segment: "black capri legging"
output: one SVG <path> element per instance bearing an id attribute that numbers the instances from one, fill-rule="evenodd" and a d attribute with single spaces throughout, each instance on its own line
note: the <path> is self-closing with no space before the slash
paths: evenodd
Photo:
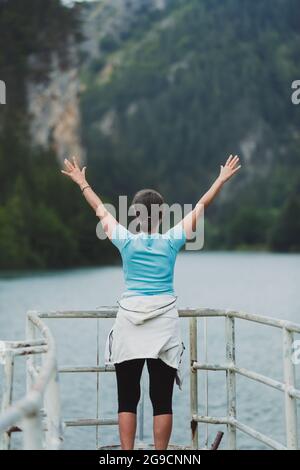
<path id="1" fill-rule="evenodd" d="M 176 374 L 176 369 L 169 366 L 160 359 L 140 359 L 134 359 L 115 364 L 117 382 L 118 398 L 118 413 L 123 412 L 129 412 L 136 413 L 138 404 L 140 397 L 140 380 L 144 364 L 146 360 L 149 374 L 149 390 L 150 398 L 153 408 L 153 415 L 168 414 L 172 414 L 172 399 L 174 382 Z"/>

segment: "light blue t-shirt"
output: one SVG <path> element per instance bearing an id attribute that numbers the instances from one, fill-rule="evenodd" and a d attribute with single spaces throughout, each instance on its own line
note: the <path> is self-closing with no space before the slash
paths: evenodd
<path id="1" fill-rule="evenodd" d="M 173 285 L 174 268 L 177 254 L 186 241 L 186 235 L 181 223 L 163 234 L 157 233 L 148 234 L 143 232 L 135 235 L 120 224 L 117 224 L 112 233 L 112 242 L 119 250 L 122 257 L 124 275 L 126 290 L 123 296 L 144 295 L 153 295 L 166 294 L 175 295 Z"/>

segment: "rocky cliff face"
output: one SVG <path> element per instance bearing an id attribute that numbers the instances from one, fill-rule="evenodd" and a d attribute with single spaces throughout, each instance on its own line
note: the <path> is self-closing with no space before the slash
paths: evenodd
<path id="1" fill-rule="evenodd" d="M 62 69 L 60 65 L 56 54 L 53 54 L 48 81 L 38 82 L 31 80 L 27 82 L 27 97 L 28 109 L 30 117 L 30 131 L 33 144 L 38 145 L 44 148 L 51 148 L 55 150 L 57 157 L 60 162 L 67 156 L 76 155 L 81 162 L 85 160 L 85 153 L 81 143 L 80 132 L 80 122 L 79 99 L 80 83 L 78 75 L 78 65 L 76 55 L 75 48 L 71 53 L 71 59 L 70 64 L 67 69 Z"/>
<path id="2" fill-rule="evenodd" d="M 70 54 L 71 58 L 68 68 L 61 68 L 57 55 L 53 54 L 47 81 L 40 82 L 35 80 L 27 81 L 27 100 L 30 117 L 30 132 L 33 145 L 54 149 L 60 162 L 67 156 L 76 155 L 82 163 L 85 159 L 85 152 L 81 142 L 80 129 L 81 125 L 80 108 L 80 83 L 78 58 L 80 54 L 85 59 L 91 59 L 101 56 L 101 50 L 99 43 L 103 37 L 109 34 L 117 37 L 128 32 L 134 25 L 134 21 L 140 13 L 146 10 L 164 9 L 169 0 L 101 0 L 90 4 L 82 4 L 80 11 L 82 26 L 83 40 L 80 46 L 70 45 Z M 31 56 L 32 68 L 36 67 L 35 58 Z"/>

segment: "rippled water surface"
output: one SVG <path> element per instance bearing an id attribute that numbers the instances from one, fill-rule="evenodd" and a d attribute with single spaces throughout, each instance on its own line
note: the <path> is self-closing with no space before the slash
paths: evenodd
<path id="1" fill-rule="evenodd" d="M 233 253 L 183 253 L 178 256 L 175 281 L 179 307 L 231 308 L 300 322 L 300 255 Z M 0 274 L 0 339 L 21 339 L 25 337 L 25 319 L 27 310 L 97 309 L 102 305 L 115 305 L 123 287 L 121 267 L 111 267 L 73 270 L 56 272 Z M 284 419 L 284 398 L 282 393 L 238 376 L 237 381 L 237 407 L 239 420 L 283 442 L 285 430 Z M 281 331 L 276 329 L 238 320 L 236 327 L 238 364 L 280 380 L 282 375 Z M 49 319 L 48 322 L 56 338 L 60 365 L 96 365 L 97 345 L 97 320 L 57 320 Z M 97 386 L 95 374 L 61 374 L 62 409 L 65 419 L 86 417 L 91 419 L 97 415 Z M 174 426 L 171 443 L 188 444 L 190 439 L 188 319 L 181 319 L 184 340 L 187 347 L 184 358 L 184 381 L 183 392 L 175 388 L 174 399 Z M 210 372 L 209 377 L 209 415 L 224 416 L 226 412 L 225 372 Z M 100 374 L 99 417 L 116 417 L 116 387 L 114 373 Z M 224 338 L 224 318 L 208 320 L 208 362 L 224 362 L 225 347 Z M 96 433 L 94 428 L 68 428 L 65 437 L 65 448 L 76 448 L 93 449 L 96 445 Z M 25 361 L 17 357 L 14 399 L 20 397 L 25 392 L 24 373 Z M 118 431 L 116 426 L 99 428 L 99 445 L 118 444 Z M 112 320 L 101 320 L 99 324 L 99 341 L 100 363 L 103 362 L 104 342 Z M 145 411 L 144 440 L 151 442 L 151 404 L 146 396 Z M 238 433 L 238 447 L 243 448 L 263 448 L 263 446 L 248 436 Z M 204 399 L 204 372 L 199 372 L 199 414 L 205 414 Z M 203 341 L 203 324 L 201 319 L 198 325 L 199 334 L 198 351 L 199 361 L 204 360 Z M 209 426 L 209 443 L 214 439 L 217 430 L 222 430 L 222 426 Z M 200 440 L 203 445 L 204 426 L 200 425 Z M 147 376 L 145 368 L 144 386 L 147 395 Z M 296 369 L 299 388 L 300 364 Z M 19 438 L 14 438 L 14 446 L 19 447 Z"/>

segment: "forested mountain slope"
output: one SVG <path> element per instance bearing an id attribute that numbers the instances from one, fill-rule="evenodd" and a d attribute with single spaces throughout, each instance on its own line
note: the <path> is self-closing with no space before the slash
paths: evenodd
<path id="1" fill-rule="evenodd" d="M 281 250 L 298 250 L 300 246 L 300 201 L 299 196 L 300 172 L 299 168 L 300 146 L 300 108 L 291 103 L 291 82 L 300 77 L 300 4 L 295 0 L 188 0 L 173 0 L 165 4 L 163 9 L 142 8 L 132 25 L 126 30 L 111 29 L 104 35 L 99 19 L 99 55 L 85 69 L 83 74 L 86 90 L 82 97 L 83 136 L 88 155 L 89 169 L 99 190 L 113 198 L 119 194 L 130 194 L 144 186 L 154 187 L 162 191 L 170 202 L 194 203 L 217 174 L 220 164 L 228 153 L 240 153 L 243 164 L 243 173 L 226 188 L 219 201 L 206 213 L 207 245 L 212 247 L 265 246 Z"/>

